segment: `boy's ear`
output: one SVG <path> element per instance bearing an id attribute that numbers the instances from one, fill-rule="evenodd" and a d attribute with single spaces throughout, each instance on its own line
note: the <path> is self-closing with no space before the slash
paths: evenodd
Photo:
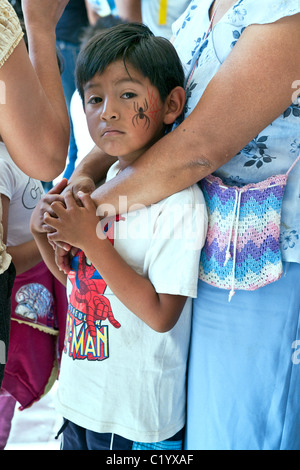
<path id="1" fill-rule="evenodd" d="M 166 105 L 166 110 L 164 118 L 164 124 L 168 125 L 174 123 L 178 116 L 180 116 L 183 110 L 185 103 L 186 99 L 186 95 L 185 90 L 181 87 L 177 85 L 170 93 L 167 98 L 165 103 Z"/>

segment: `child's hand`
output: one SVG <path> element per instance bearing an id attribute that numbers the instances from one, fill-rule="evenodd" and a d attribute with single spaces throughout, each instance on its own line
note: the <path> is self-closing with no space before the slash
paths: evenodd
<path id="1" fill-rule="evenodd" d="M 73 247 L 68 251 L 67 251 L 59 246 L 59 245 L 55 244 L 55 262 L 59 270 L 64 272 L 65 274 L 69 274 L 71 267 L 71 261 L 78 251 L 78 249 L 74 247 Z M 55 243 L 49 241 L 49 243 Z"/>
<path id="2" fill-rule="evenodd" d="M 94 181 L 90 178 L 87 176 L 78 176 L 75 178 L 71 179 L 66 189 L 71 190 L 76 201 L 79 206 L 83 206 L 80 198 L 78 195 L 78 193 L 90 194 L 94 191 L 96 187 Z"/>
<path id="3" fill-rule="evenodd" d="M 31 220 L 30 228 L 32 233 L 42 233 L 53 232 L 53 228 L 45 224 L 44 219 L 44 213 L 48 212 L 54 216 L 56 216 L 51 207 L 51 204 L 55 201 L 63 205 L 64 203 L 64 197 L 59 194 L 65 187 L 67 183 L 67 179 L 64 179 L 51 189 L 39 202 L 32 213 Z"/>
<path id="4" fill-rule="evenodd" d="M 71 191 L 69 191 L 64 195 L 65 207 L 58 200 L 52 203 L 51 208 L 55 215 L 54 217 L 49 213 L 44 214 L 44 222 L 55 230 L 47 235 L 50 242 L 65 242 L 72 246 L 78 247 L 84 251 L 86 246 L 90 246 L 91 243 L 95 243 L 97 238 L 96 229 L 99 219 L 96 214 L 96 208 L 91 198 L 87 194 L 80 196 L 83 206 L 79 207 Z"/>

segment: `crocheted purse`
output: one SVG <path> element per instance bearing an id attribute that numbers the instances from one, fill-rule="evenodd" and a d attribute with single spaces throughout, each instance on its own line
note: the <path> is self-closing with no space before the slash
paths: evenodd
<path id="1" fill-rule="evenodd" d="M 273 282 L 280 278 L 282 274 L 282 260 L 279 239 L 282 201 L 289 173 L 300 158 L 300 154 L 286 174 L 282 174 L 270 177 L 263 181 L 255 184 L 249 184 L 242 187 L 226 186 L 219 177 L 211 175 L 203 179 L 200 183 L 207 205 L 208 215 L 208 229 L 206 241 L 201 253 L 199 278 L 204 281 L 214 286 L 225 289 L 230 289 L 229 302 L 235 293 L 235 289 L 254 290 Z"/>

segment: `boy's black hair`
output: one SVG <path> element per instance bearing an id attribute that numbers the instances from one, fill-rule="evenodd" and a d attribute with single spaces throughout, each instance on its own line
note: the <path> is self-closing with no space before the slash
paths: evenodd
<path id="1" fill-rule="evenodd" d="M 159 92 L 161 100 L 164 102 L 171 90 L 177 86 L 184 87 L 184 73 L 182 65 L 175 49 L 168 39 L 155 36 L 147 26 L 139 23 L 128 23 L 115 26 L 97 34 L 88 41 L 83 47 L 78 56 L 76 68 L 76 76 L 77 88 L 83 101 L 84 93 L 83 89 L 86 83 L 90 80 L 97 74 L 103 73 L 107 66 L 118 60 L 123 60 L 125 69 L 128 63 L 150 80 L 151 84 L 157 88 Z"/>

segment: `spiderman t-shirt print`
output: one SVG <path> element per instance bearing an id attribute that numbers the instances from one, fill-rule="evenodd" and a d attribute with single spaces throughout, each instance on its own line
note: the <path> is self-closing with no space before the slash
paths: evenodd
<path id="1" fill-rule="evenodd" d="M 69 275 L 69 279 L 72 285 L 68 308 L 64 353 L 77 360 L 101 361 L 109 357 L 109 327 L 119 329 L 121 325 L 112 312 L 110 301 L 105 295 L 107 284 L 83 252 L 79 250 L 79 253 L 73 258 Z M 122 217 L 118 216 L 113 218 L 105 225 L 104 230 L 108 239 L 113 243 L 113 231 L 114 223 L 125 219 Z"/>

